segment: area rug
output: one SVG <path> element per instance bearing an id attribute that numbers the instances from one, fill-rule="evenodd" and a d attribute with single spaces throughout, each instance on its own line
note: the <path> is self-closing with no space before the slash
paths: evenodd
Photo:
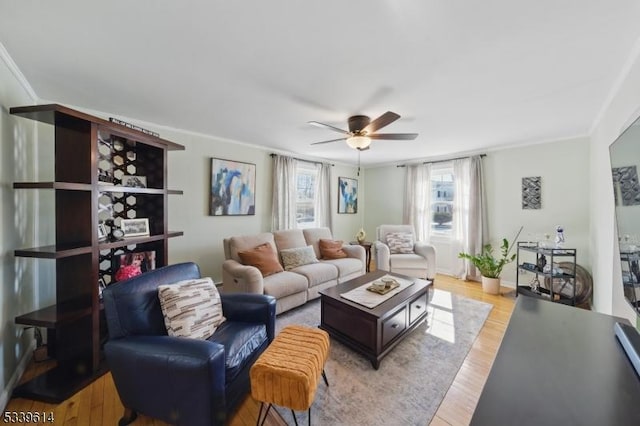
<path id="1" fill-rule="evenodd" d="M 330 386 L 328 388 L 321 379 L 311 410 L 311 424 L 351 426 L 366 425 L 427 425 L 433 417 L 491 310 L 492 305 L 435 289 L 428 310 L 428 324 L 423 323 L 394 348 L 381 362 L 379 370 L 375 370 L 367 359 L 332 339 L 329 358 L 325 367 Z M 316 300 L 301 307 L 278 316 L 276 322 L 277 331 L 290 324 L 300 324 L 316 327 L 320 322 L 320 301 Z M 290 409 L 275 407 L 278 412 L 288 424 L 294 424 Z M 298 424 L 308 424 L 307 412 L 296 411 Z"/>

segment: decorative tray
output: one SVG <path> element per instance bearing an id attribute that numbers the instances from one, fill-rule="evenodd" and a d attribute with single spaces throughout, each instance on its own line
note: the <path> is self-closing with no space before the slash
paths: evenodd
<path id="1" fill-rule="evenodd" d="M 375 288 L 371 285 L 365 288 L 369 291 L 380 294 L 380 295 L 384 295 L 393 290 L 399 287 L 400 285 L 397 281 L 393 281 L 390 285 L 390 286 L 386 287 L 383 289 Z"/>

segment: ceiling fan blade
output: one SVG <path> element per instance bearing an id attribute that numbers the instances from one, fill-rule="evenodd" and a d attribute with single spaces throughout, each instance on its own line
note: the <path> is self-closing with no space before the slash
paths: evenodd
<path id="1" fill-rule="evenodd" d="M 376 133 L 378 134 L 367 135 L 370 139 L 387 140 L 413 140 L 417 138 L 418 134 L 416 133 L 406 133 L 400 134 L 386 133 L 388 134 L 382 133 Z"/>
<path id="2" fill-rule="evenodd" d="M 351 133 L 345 130 L 326 124 L 315 121 L 310 121 L 307 123 L 317 127 L 328 128 L 335 131 L 348 135 L 351 135 Z"/>
<path id="3" fill-rule="evenodd" d="M 369 123 L 362 131 L 367 133 L 369 135 L 399 119 L 400 115 L 390 111 L 386 112 L 379 117 Z"/>
<path id="4" fill-rule="evenodd" d="M 342 141 L 346 140 L 348 138 L 337 138 L 339 139 L 328 140 L 319 142 L 311 143 L 311 145 L 313 145 L 324 144 L 333 142 Z"/>

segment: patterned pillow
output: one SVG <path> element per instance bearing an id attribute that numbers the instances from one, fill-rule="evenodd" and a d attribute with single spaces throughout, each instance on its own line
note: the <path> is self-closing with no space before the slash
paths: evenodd
<path id="1" fill-rule="evenodd" d="M 390 254 L 407 254 L 414 253 L 414 246 L 413 237 L 411 233 L 403 232 L 397 232 L 393 233 L 386 234 L 386 240 L 390 250 Z"/>
<path id="2" fill-rule="evenodd" d="M 280 253 L 284 267 L 284 269 L 288 271 L 297 267 L 309 264 L 318 262 L 314 250 L 312 246 L 308 246 L 304 247 L 294 248 L 281 250 Z"/>
<path id="3" fill-rule="evenodd" d="M 186 337 L 206 340 L 214 333 L 218 326 L 225 321 L 223 314 L 222 305 L 219 293 L 211 278 L 206 278 L 186 280 L 172 284 L 158 286 L 158 294 L 168 334 L 172 336 Z"/>
<path id="4" fill-rule="evenodd" d="M 347 257 L 347 253 L 342 249 L 343 241 L 336 241 L 328 239 L 319 239 L 319 248 L 322 259 L 338 259 Z"/>
<path id="5" fill-rule="evenodd" d="M 253 266 L 259 269 L 263 277 L 278 273 L 283 271 L 282 265 L 279 263 L 277 254 L 270 243 L 265 243 L 251 249 L 238 252 L 238 255 L 241 259 L 243 264 Z"/>

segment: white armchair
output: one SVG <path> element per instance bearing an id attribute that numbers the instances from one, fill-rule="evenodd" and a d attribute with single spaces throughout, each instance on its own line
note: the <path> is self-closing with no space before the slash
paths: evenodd
<path id="1" fill-rule="evenodd" d="M 396 273 L 418 278 L 426 278 L 432 281 L 435 277 L 436 269 L 436 255 L 435 248 L 431 245 L 425 242 L 416 241 L 416 238 L 413 226 L 409 225 L 381 225 L 376 230 L 376 241 L 374 242 L 376 257 L 376 265 L 377 269 Z M 398 242 L 398 236 L 406 238 L 400 240 L 405 244 L 399 243 L 390 248 L 388 242 L 388 238 L 389 234 L 396 234 L 390 237 Z"/>

